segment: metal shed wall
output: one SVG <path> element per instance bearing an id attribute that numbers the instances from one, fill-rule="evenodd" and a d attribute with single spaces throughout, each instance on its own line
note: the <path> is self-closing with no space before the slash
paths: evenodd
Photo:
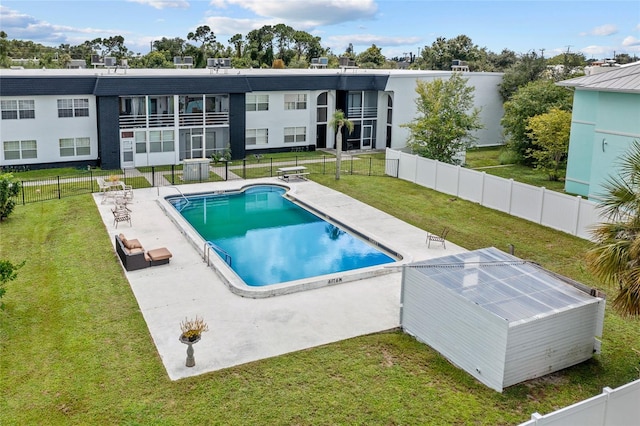
<path id="1" fill-rule="evenodd" d="M 425 275 L 413 268 L 404 268 L 402 290 L 401 325 L 404 331 L 430 346 L 458 366 L 492 389 L 502 392 L 506 349 L 508 336 L 508 322 L 496 316 L 429 279 Z"/>
<path id="2" fill-rule="evenodd" d="M 509 327 L 503 388 L 520 382 L 542 376 L 582 362 L 592 357 L 596 342 L 594 336 L 600 336 L 598 321 L 601 304 L 606 301 L 594 298 L 593 303 L 565 310 L 553 315 L 522 323 L 513 325 Z"/>
<path id="3" fill-rule="evenodd" d="M 404 267 L 402 280 L 400 324 L 404 331 L 427 344 L 484 384 L 500 392 L 506 387 L 554 372 L 590 359 L 599 347 L 604 318 L 605 298 L 588 294 L 588 288 L 528 263 L 493 248 L 435 259 Z M 499 262 L 511 261 L 515 263 L 492 264 L 487 262 L 492 258 Z"/>

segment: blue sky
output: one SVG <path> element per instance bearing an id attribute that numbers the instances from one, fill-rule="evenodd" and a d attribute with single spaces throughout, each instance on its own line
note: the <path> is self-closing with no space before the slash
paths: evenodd
<path id="1" fill-rule="evenodd" d="M 389 58 L 409 52 L 416 53 L 439 37 L 451 38 L 464 33 L 477 45 L 498 53 L 505 48 L 521 53 L 544 49 L 544 56 L 549 57 L 567 51 L 584 53 L 586 57 L 600 59 L 613 56 L 614 52 L 640 56 L 640 0 L 604 1 L 591 0 L 573 1 L 511 1 L 351 0 L 114 0 L 107 1 L 81 0 L 3 0 L 0 4 L 0 28 L 12 39 L 28 40 L 50 46 L 65 44 L 77 45 L 89 40 L 120 35 L 125 38 L 125 45 L 135 53 L 148 54 L 151 41 L 165 37 L 186 39 L 187 34 L 202 25 L 208 25 L 215 33 L 218 41 L 226 45 L 233 34 L 245 34 L 264 25 L 285 24 L 321 37 L 323 47 L 330 47 L 333 53 L 340 55 L 351 42 L 357 54 L 374 44 L 382 49 L 382 54 Z"/>

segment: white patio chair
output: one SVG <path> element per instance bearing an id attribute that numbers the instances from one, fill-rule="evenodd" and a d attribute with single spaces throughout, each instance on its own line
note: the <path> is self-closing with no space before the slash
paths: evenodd
<path id="1" fill-rule="evenodd" d="M 430 246 L 431 241 L 435 242 L 441 242 L 443 246 L 444 249 L 446 249 L 446 238 L 449 231 L 449 227 L 445 227 L 440 235 L 433 234 L 431 233 L 427 233 L 427 236 L 426 241 L 428 245 L 428 249 Z"/>

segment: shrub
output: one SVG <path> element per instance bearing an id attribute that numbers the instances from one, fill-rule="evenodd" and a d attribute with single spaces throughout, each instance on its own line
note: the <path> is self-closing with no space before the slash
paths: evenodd
<path id="1" fill-rule="evenodd" d="M 21 186 L 20 182 L 14 179 L 12 174 L 0 174 L 0 221 L 1 221 L 8 217 L 12 212 L 16 204 L 16 198 L 20 192 Z"/>
<path id="2" fill-rule="evenodd" d="M 0 260 L 0 305 L 0 309 L 4 309 L 4 305 L 1 301 L 2 298 L 6 292 L 5 284 L 16 279 L 17 277 L 17 270 L 23 266 L 25 262 L 16 265 L 11 262 L 7 260 Z"/>

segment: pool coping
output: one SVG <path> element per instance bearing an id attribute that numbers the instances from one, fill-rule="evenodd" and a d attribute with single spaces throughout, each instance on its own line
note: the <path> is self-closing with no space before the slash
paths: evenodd
<path id="1" fill-rule="evenodd" d="M 337 285 L 349 282 L 372 278 L 400 271 L 403 264 L 410 263 L 412 257 L 408 254 L 392 248 L 388 242 L 382 242 L 377 238 L 371 237 L 369 233 L 352 225 L 349 225 L 325 212 L 320 207 L 302 199 L 296 195 L 296 187 L 282 183 L 260 182 L 250 182 L 242 181 L 238 188 L 228 188 L 221 190 L 197 191 L 159 197 L 156 201 L 160 208 L 176 227 L 187 239 L 207 264 L 216 274 L 232 293 L 243 297 L 254 298 L 266 298 Z M 356 237 L 365 240 L 385 253 L 397 259 L 396 262 L 322 275 L 265 286 L 249 286 L 242 279 L 219 255 L 210 255 L 207 249 L 207 243 L 193 227 L 184 218 L 167 199 L 171 198 L 210 194 L 238 193 L 257 186 L 274 186 L 284 188 L 286 198 L 324 220 L 346 229 Z"/>

